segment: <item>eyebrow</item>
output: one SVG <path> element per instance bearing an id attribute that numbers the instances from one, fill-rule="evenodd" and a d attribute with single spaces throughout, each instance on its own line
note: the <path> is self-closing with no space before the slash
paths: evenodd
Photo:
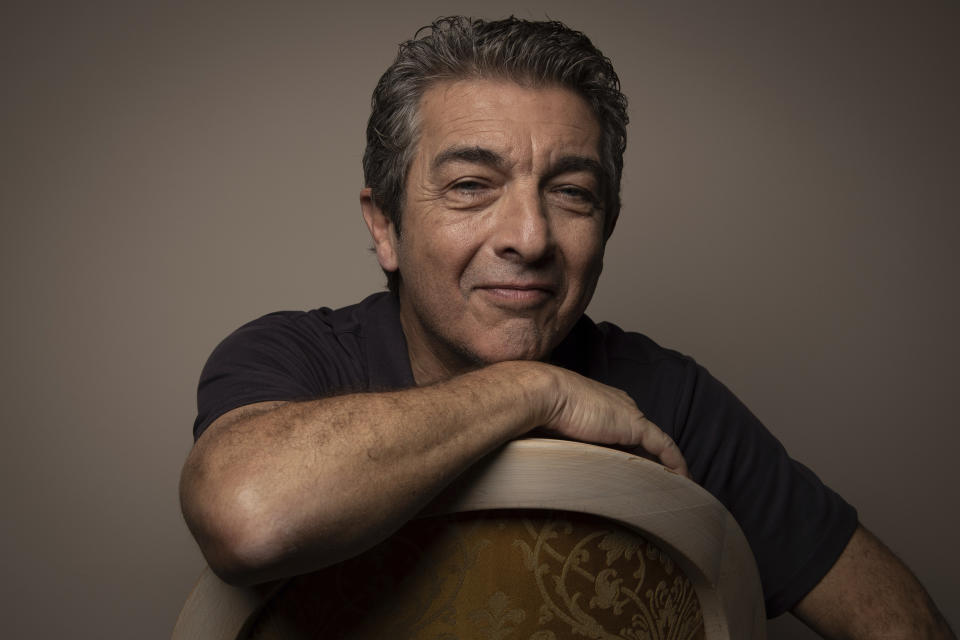
<path id="1" fill-rule="evenodd" d="M 446 149 L 437 155 L 432 162 L 433 169 L 437 169 L 443 165 L 451 162 L 460 161 L 490 166 L 497 169 L 502 169 L 508 164 L 506 158 L 492 150 L 477 146 L 459 146 Z"/>
<path id="2" fill-rule="evenodd" d="M 504 169 L 509 163 L 505 157 L 495 151 L 479 146 L 455 146 L 444 150 L 435 157 L 431 166 L 436 169 L 450 162 L 461 161 L 489 166 L 499 170 Z M 599 183 L 604 183 L 607 173 L 599 162 L 591 157 L 576 155 L 570 155 L 559 158 L 549 169 L 543 179 L 543 182 L 562 174 L 583 171 L 591 172 Z"/>
<path id="3" fill-rule="evenodd" d="M 591 157 L 575 155 L 571 155 L 562 157 L 550 167 L 543 179 L 544 182 L 563 174 L 585 171 L 591 173 L 597 181 L 599 185 L 603 185 L 606 181 L 607 173 L 599 162 Z"/>

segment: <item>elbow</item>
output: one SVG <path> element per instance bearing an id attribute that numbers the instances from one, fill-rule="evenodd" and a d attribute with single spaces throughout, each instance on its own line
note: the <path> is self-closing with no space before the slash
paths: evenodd
<path id="1" fill-rule="evenodd" d="M 213 482 L 185 468 L 180 485 L 180 500 L 184 518 L 210 568 L 220 578 L 233 586 L 250 586 L 277 578 L 277 567 L 281 565 L 284 557 L 282 532 L 285 528 L 266 510 L 257 490 L 242 483 Z"/>
<path id="2" fill-rule="evenodd" d="M 212 571 L 225 582 L 234 586 L 253 586 L 279 577 L 278 568 L 282 563 L 283 556 L 275 539 L 262 533 L 262 529 L 256 526 L 255 522 L 236 517 L 207 522 L 198 527 L 191 526 L 204 557 Z"/>

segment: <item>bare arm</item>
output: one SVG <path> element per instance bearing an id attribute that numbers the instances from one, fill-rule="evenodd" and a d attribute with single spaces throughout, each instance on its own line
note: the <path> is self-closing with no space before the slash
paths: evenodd
<path id="1" fill-rule="evenodd" d="M 434 385 L 397 392 L 354 394 L 300 403 L 260 403 L 229 412 L 214 422 L 191 450 L 181 476 L 181 500 L 185 518 L 211 567 L 229 582 L 251 584 L 320 568 L 365 550 L 397 529 L 470 464 L 503 443 L 541 425 L 569 438 L 608 444 L 640 445 L 682 475 L 688 472 L 679 450 L 665 434 L 644 418 L 627 394 L 559 368 L 536 362 L 502 362 Z"/>
<path id="2" fill-rule="evenodd" d="M 883 639 L 948 640 L 956 638 L 922 586 L 909 570 L 883 543 L 860 525 L 833 567 L 820 582 L 794 609 L 794 613 L 809 626 L 826 638 L 845 639 Z"/>

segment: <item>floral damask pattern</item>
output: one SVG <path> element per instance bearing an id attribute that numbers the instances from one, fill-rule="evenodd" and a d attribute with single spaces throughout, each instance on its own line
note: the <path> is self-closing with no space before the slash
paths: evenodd
<path id="1" fill-rule="evenodd" d="M 410 638 L 436 640 L 557 640 L 569 638 L 648 640 L 694 640 L 704 638 L 701 610 L 693 587 L 669 556 L 634 532 L 594 517 L 563 513 L 532 511 L 524 512 L 495 512 L 413 522 L 386 542 L 363 555 L 335 567 L 290 581 L 247 632 L 247 638 Z"/>
<path id="2" fill-rule="evenodd" d="M 584 531 L 565 520 L 544 520 L 536 527 L 531 519 L 524 519 L 527 538 L 513 541 L 522 552 L 525 566 L 533 574 L 542 602 L 539 609 L 539 623 L 544 624 L 557 619 L 575 635 L 599 639 L 629 638 L 639 640 L 688 640 L 702 633 L 702 620 L 696 595 L 688 579 L 675 570 L 673 563 L 662 551 L 638 535 L 621 528 L 611 529 L 607 523 L 605 528 Z M 666 579 L 646 581 L 648 566 L 654 561 Z M 610 615 L 600 616 L 601 612 L 613 613 L 617 627 L 609 627 Z"/>
<path id="3" fill-rule="evenodd" d="M 510 607 L 517 600 L 508 596 L 502 591 L 496 591 L 490 598 L 485 608 L 472 610 L 468 616 L 475 622 L 479 636 L 490 640 L 503 640 L 512 634 L 515 630 L 517 625 L 525 620 L 526 614 L 522 609 Z"/>

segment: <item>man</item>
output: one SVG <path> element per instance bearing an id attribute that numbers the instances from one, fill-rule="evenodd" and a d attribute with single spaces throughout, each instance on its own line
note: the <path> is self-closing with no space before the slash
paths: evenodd
<path id="1" fill-rule="evenodd" d="M 827 637 L 953 637 L 915 577 L 874 537 L 858 525 L 855 510 L 787 456 L 780 445 L 728 391 L 693 361 L 608 324 L 596 325 L 583 315 L 601 272 L 604 247 L 619 214 L 619 189 L 625 143 L 626 103 L 611 65 L 586 37 L 557 23 L 535 23 L 512 19 L 490 23 L 451 17 L 437 22 L 403 47 L 375 90 L 367 137 L 361 207 L 390 290 L 343 310 L 272 314 L 244 326 L 217 347 L 201 376 L 195 446 L 184 468 L 181 491 L 185 517 L 213 570 L 231 582 L 250 584 L 317 569 L 362 552 L 398 528 L 462 471 L 499 445 L 537 429 L 565 438 L 643 450 L 679 474 L 690 476 L 717 496 L 738 519 L 758 559 L 769 616 L 791 610 Z"/>

